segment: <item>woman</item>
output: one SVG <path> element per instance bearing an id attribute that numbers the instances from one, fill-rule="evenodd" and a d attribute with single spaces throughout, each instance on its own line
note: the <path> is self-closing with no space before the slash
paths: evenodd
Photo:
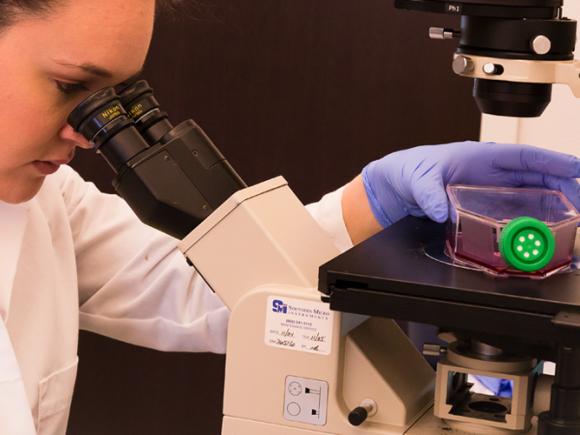
<path id="1" fill-rule="evenodd" d="M 156 5 L 155 0 L 125 0 L 121 2 L 95 2 L 91 0 L 0 0 L 0 200 L 0 434 L 64 434 L 76 375 L 78 327 L 136 344 L 166 350 L 224 352 L 228 312 L 177 251 L 175 240 L 141 224 L 123 202 L 115 196 L 102 194 L 67 166 L 77 147 L 90 149 L 90 144 L 65 123 L 68 115 L 89 93 L 126 80 L 141 71 L 151 39 Z M 440 222 L 447 218 L 447 201 L 443 187 L 450 182 L 503 185 L 544 185 L 564 191 L 579 206 L 580 196 L 578 185 L 574 178 L 580 177 L 580 159 L 520 145 L 464 143 L 414 149 L 393 154 L 373 163 L 343 189 L 333 192 L 308 209 L 341 249 L 345 249 L 408 214 L 428 216 Z"/>

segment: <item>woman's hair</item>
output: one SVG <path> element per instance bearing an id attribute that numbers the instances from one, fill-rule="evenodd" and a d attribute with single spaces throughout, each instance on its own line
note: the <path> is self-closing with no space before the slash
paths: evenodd
<path id="1" fill-rule="evenodd" d="M 0 0 L 0 29 L 2 29 L 9 25 L 20 16 L 35 15 L 41 15 L 48 12 L 56 6 L 61 0 Z"/>
<path id="2" fill-rule="evenodd" d="M 27 16 L 41 16 L 51 11 L 66 0 L 0 0 L 0 31 L 12 23 L 20 17 Z M 175 10 L 183 0 L 156 0 L 157 10 Z"/>

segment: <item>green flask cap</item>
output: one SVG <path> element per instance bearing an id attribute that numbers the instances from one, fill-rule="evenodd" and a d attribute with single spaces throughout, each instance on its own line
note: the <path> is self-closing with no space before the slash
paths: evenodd
<path id="1" fill-rule="evenodd" d="M 513 220 L 506 225 L 501 234 L 499 246 L 501 255 L 508 265 L 518 270 L 526 272 L 535 272 L 547 266 L 554 257 L 556 244 L 554 236 L 549 227 L 543 222 L 534 218 L 524 216 Z"/>

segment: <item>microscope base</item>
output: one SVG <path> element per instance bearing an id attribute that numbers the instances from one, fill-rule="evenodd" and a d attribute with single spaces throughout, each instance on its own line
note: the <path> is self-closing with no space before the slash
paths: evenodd
<path id="1" fill-rule="evenodd" d="M 283 426 L 250 420 L 226 416 L 223 420 L 222 430 L 221 434 L 224 435 L 302 435 L 317 435 L 326 434 L 317 431 L 313 431 L 294 427 Z M 326 433 L 328 435 L 337 435 L 339 434 L 334 434 Z"/>
<path id="2" fill-rule="evenodd" d="M 451 427 L 445 422 L 434 416 L 430 408 L 421 419 L 405 432 L 377 432 L 371 428 L 366 427 L 364 424 L 359 427 L 353 427 L 347 432 L 336 433 L 315 431 L 296 427 L 283 426 L 251 420 L 225 416 L 223 420 L 222 435 L 370 435 L 379 433 L 382 435 L 496 435 L 521 434 L 521 432 L 508 431 L 503 429 L 478 427 L 465 425 L 455 422 Z M 524 435 L 537 435 L 536 425 L 534 423 L 532 429 Z"/>
<path id="3" fill-rule="evenodd" d="M 422 431 L 416 432 L 403 432 L 399 430 L 391 431 L 385 431 L 384 426 L 379 428 L 364 424 L 358 427 L 353 426 L 340 432 L 314 431 L 298 427 L 282 426 L 282 425 L 260 422 L 253 420 L 224 416 L 221 435 L 404 435 L 408 433 L 414 435 L 439 435 L 441 431 L 426 432 Z"/>

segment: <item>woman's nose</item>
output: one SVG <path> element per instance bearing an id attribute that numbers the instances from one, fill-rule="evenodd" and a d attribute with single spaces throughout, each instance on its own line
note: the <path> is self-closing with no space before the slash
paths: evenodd
<path id="1" fill-rule="evenodd" d="M 72 142 L 78 147 L 85 149 L 92 149 L 93 145 L 88 141 L 79 133 L 76 132 L 70 125 L 66 124 L 62 129 L 59 135 L 61 139 Z"/>

